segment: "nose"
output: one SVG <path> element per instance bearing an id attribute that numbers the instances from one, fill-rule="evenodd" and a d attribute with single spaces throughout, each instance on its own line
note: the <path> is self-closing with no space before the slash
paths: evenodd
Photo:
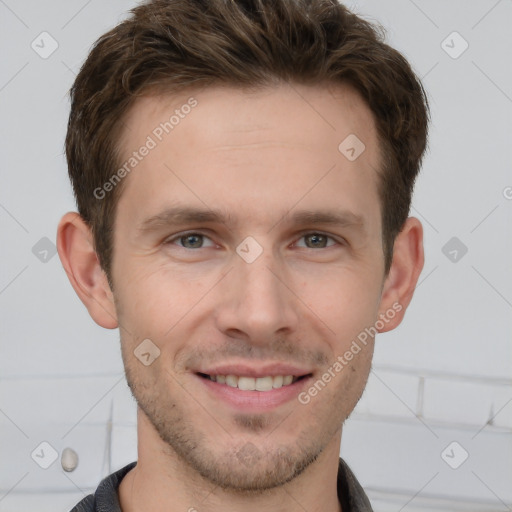
<path id="1" fill-rule="evenodd" d="M 222 283 L 222 289 L 217 290 L 221 295 L 216 313 L 217 328 L 229 337 L 243 339 L 253 345 L 268 345 L 278 337 L 289 334 L 296 330 L 300 316 L 297 310 L 300 303 L 294 292 L 289 275 L 285 271 L 284 264 L 273 262 L 273 256 L 264 253 L 252 263 L 248 263 L 238 256 L 234 255 L 235 262 L 233 267 Z"/>

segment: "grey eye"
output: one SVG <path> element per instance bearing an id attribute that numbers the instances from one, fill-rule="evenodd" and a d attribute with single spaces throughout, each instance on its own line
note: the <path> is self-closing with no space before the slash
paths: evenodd
<path id="1" fill-rule="evenodd" d="M 321 248 L 325 248 L 334 244 L 334 240 L 329 236 L 325 235 L 321 233 L 309 233 L 302 236 L 301 239 L 305 241 L 305 247 L 314 249 Z M 328 242 L 331 241 L 331 243 Z"/>
<path id="2" fill-rule="evenodd" d="M 204 236 L 200 234 L 186 234 L 188 235 L 181 236 L 179 239 L 180 243 L 186 248 L 200 248 L 202 245 Z"/>

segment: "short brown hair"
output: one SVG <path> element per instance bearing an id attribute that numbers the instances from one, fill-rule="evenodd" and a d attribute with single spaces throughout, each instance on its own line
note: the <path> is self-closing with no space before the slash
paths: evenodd
<path id="1" fill-rule="evenodd" d="M 66 151 L 69 173 L 80 214 L 92 229 L 96 251 L 103 269 L 110 278 L 112 249 L 112 234 L 116 205 L 123 187 L 117 186 L 104 199 L 98 199 L 94 191 L 108 181 L 118 167 L 120 160 L 118 143 L 123 127 L 123 118 L 138 96 L 159 93 L 180 92 L 187 89 L 222 84 L 245 88 L 258 88 L 283 80 L 299 84 L 348 83 L 360 93 L 374 114 L 382 158 L 379 181 L 386 274 L 390 267 L 395 239 L 408 216 L 414 183 L 426 148 L 429 114 L 427 97 L 421 83 L 404 57 L 385 43 L 383 29 L 362 19 L 334 0 L 152 0 L 134 8 L 129 18 L 98 39 L 81 69 L 70 91 L 71 108 L 66 139 Z"/>

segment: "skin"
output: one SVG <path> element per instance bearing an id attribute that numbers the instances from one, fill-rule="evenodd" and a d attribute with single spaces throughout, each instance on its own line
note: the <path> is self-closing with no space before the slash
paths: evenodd
<path id="1" fill-rule="evenodd" d="M 416 218 L 409 218 L 395 242 L 391 271 L 385 276 L 377 170 L 381 161 L 373 115 L 358 94 L 346 85 L 281 85 L 251 93 L 227 87 L 213 87 L 193 94 L 140 98 L 129 112 L 120 146 L 127 157 L 143 144 L 149 134 L 192 95 L 199 104 L 125 178 L 115 220 L 111 291 L 94 251 L 91 232 L 76 212 L 65 214 L 58 228 L 58 252 L 71 282 L 93 319 L 104 328 L 120 328 L 122 353 L 128 382 L 138 402 L 138 464 L 121 483 L 119 494 L 123 511 L 162 510 L 255 511 L 264 508 L 275 512 L 296 509 L 341 511 L 335 487 L 343 423 L 363 393 L 371 366 L 373 339 L 306 405 L 294 398 L 265 412 L 242 411 L 211 394 L 196 372 L 201 367 L 228 362 L 252 365 L 286 361 L 308 370 L 314 383 L 348 349 L 357 335 L 399 304 L 401 308 L 379 331 L 391 330 L 401 323 L 423 266 L 422 226 Z M 143 231 L 144 221 L 175 205 L 219 209 L 230 215 L 229 222 L 158 223 Z M 349 211 L 361 220 L 338 225 L 292 223 L 292 214 L 305 209 Z M 365 143 L 366 150 L 352 163 L 337 148 L 350 133 Z M 137 346 L 148 337 L 159 348 L 160 356 L 147 367 L 133 355 Z M 247 236 L 253 237 L 264 251 L 250 264 L 235 251 Z M 189 231 L 200 238 L 175 237 Z M 330 238 L 314 238 L 316 232 Z"/>

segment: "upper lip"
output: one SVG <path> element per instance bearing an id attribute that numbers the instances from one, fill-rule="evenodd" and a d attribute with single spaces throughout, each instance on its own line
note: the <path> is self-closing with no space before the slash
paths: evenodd
<path id="1" fill-rule="evenodd" d="M 241 364 L 224 364 L 198 370 L 196 373 L 200 373 L 208 375 L 230 375 L 250 377 L 256 378 L 270 376 L 284 376 L 291 375 L 297 377 L 305 376 L 313 372 L 311 370 L 298 367 L 293 365 L 282 363 L 269 363 L 256 366 Z"/>

